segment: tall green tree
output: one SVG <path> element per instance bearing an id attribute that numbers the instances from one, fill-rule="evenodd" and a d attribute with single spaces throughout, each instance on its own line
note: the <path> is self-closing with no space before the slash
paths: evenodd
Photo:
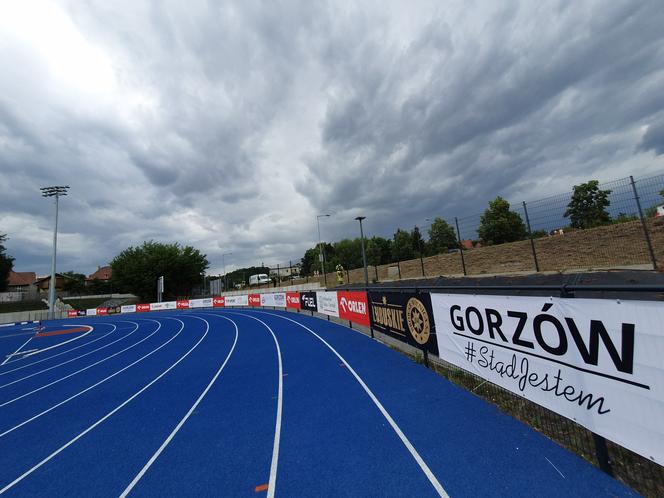
<path id="1" fill-rule="evenodd" d="M 141 246 L 127 248 L 118 255 L 111 261 L 114 283 L 117 288 L 138 295 L 141 299 L 146 300 L 154 298 L 156 294 L 156 283 L 159 276 L 164 276 L 165 282 L 164 297 L 171 298 L 191 295 L 192 288 L 200 286 L 201 274 L 210 266 L 206 256 L 191 246 L 181 246 L 177 243 L 168 244 L 151 241 L 147 241 Z"/>
<path id="2" fill-rule="evenodd" d="M 419 227 L 415 226 L 413 230 L 411 231 L 412 245 L 414 256 L 424 255 L 425 247 L 425 242 L 420 231 Z"/>
<path id="3" fill-rule="evenodd" d="M 392 251 L 392 261 L 402 261 L 412 259 L 415 257 L 415 252 L 413 248 L 413 236 L 407 231 L 402 229 L 398 229 L 393 238 Z"/>
<path id="4" fill-rule="evenodd" d="M 592 180 L 585 183 L 574 186 L 572 197 L 563 216 L 570 218 L 571 226 L 575 228 L 585 229 L 608 224 L 611 222 L 611 218 L 606 208 L 610 205 L 609 196 L 612 190 L 603 190 L 599 188 L 599 184 L 597 180 Z"/>
<path id="5" fill-rule="evenodd" d="M 6 249 L 4 244 L 7 239 L 7 234 L 0 234 L 0 292 L 7 290 L 8 280 L 9 274 L 13 268 L 14 258 L 6 254 Z"/>
<path id="6" fill-rule="evenodd" d="M 481 217 L 480 225 L 478 231 L 481 242 L 485 245 L 499 244 L 521 240 L 526 237 L 527 231 L 522 219 L 518 213 L 511 211 L 509 202 L 499 196 L 489 203 L 489 207 Z"/>
<path id="7" fill-rule="evenodd" d="M 335 268 L 337 263 L 339 263 L 346 269 L 351 269 L 363 267 L 361 248 L 361 241 L 359 237 L 354 239 L 343 239 L 333 244 L 334 248 L 334 258 Z"/>
<path id="8" fill-rule="evenodd" d="M 367 258 L 367 264 L 377 266 L 383 264 L 391 263 L 392 241 L 379 236 L 375 236 L 366 241 L 366 247 L 365 247 Z"/>
<path id="9" fill-rule="evenodd" d="M 67 292 L 72 295 L 79 295 L 86 294 L 88 289 L 86 289 L 85 282 L 85 278 L 86 278 L 84 274 L 76 273 L 71 270 L 62 274 L 63 276 L 68 277 L 63 280 L 63 291 Z"/>
<path id="10" fill-rule="evenodd" d="M 450 248 L 456 248 L 458 244 L 457 238 L 453 227 L 440 217 L 436 217 L 433 221 L 431 226 L 428 231 L 429 240 L 428 243 L 430 254 L 436 254 L 445 253 Z"/>

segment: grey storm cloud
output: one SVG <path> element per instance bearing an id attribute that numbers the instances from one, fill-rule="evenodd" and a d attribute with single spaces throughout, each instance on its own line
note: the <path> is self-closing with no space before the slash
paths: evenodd
<path id="1" fill-rule="evenodd" d="M 8 246 L 19 270 L 48 270 L 53 206 L 39 196 L 38 186 L 69 183 L 72 192 L 61 204 L 60 268 L 90 272 L 128 246 L 152 239 L 192 244 L 209 255 L 213 273 L 221 271 L 221 254 L 231 252 L 226 267 L 294 261 L 317 241 L 316 214 L 334 213 L 321 223 L 325 240 L 357 236 L 354 215 L 365 214 L 367 232 L 384 236 L 433 216 L 463 216 L 479 212 L 498 194 L 517 202 L 569 190 L 572 184 L 592 178 L 605 180 L 628 175 L 643 176 L 664 170 L 664 51 L 664 14 L 659 1 L 508 2 L 413 2 L 202 2 L 169 1 L 18 3 L 0 6 L 0 64 L 7 69 L 0 78 L 0 232 L 10 235 Z"/>

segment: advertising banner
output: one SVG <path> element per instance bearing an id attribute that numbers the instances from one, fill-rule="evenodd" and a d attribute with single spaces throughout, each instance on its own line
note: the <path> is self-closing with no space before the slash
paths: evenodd
<path id="1" fill-rule="evenodd" d="M 211 298 L 203 298 L 201 299 L 197 299 L 189 300 L 189 304 L 190 308 L 211 308 L 213 305 L 213 299 Z"/>
<path id="2" fill-rule="evenodd" d="M 248 305 L 253 307 L 257 307 L 261 305 L 261 294 L 249 294 L 248 297 Z"/>
<path id="3" fill-rule="evenodd" d="M 664 464 L 664 370 L 662 359 L 664 355 L 664 304 L 656 302 L 530 297 L 431 294 L 437 328 L 441 358 L 579 423 L 587 428 L 660 464 Z"/>
<path id="4" fill-rule="evenodd" d="M 116 314 L 120 314 L 121 310 L 121 307 L 119 306 L 114 306 L 106 308 L 107 312 L 105 313 L 109 315 Z"/>
<path id="5" fill-rule="evenodd" d="M 86 310 L 86 316 L 96 316 L 97 314 L 97 309 L 95 308 L 90 308 Z"/>
<path id="6" fill-rule="evenodd" d="M 316 312 L 318 308 L 317 307 L 317 297 L 316 292 L 300 292 L 300 299 L 301 309 L 312 311 Z"/>
<path id="7" fill-rule="evenodd" d="M 297 292 L 287 292 L 286 295 L 286 307 L 296 309 L 301 309 L 300 298 L 300 294 Z"/>
<path id="8" fill-rule="evenodd" d="M 425 348 L 430 354 L 438 355 L 438 345 L 434 317 L 429 293 L 401 292 L 373 292 L 369 293 L 369 303 L 371 310 L 371 327 L 375 330 L 407 343 L 419 349 Z"/>
<path id="9" fill-rule="evenodd" d="M 240 306 L 248 306 L 248 295 L 235 295 L 233 296 L 225 296 L 225 307 Z"/>
<path id="10" fill-rule="evenodd" d="M 136 307 L 136 311 L 139 312 L 147 312 L 151 310 L 151 305 L 149 304 L 137 304 Z"/>
<path id="11" fill-rule="evenodd" d="M 150 303 L 150 311 L 171 310 L 177 309 L 177 305 L 176 301 L 171 301 L 167 302 L 155 303 Z"/>
<path id="12" fill-rule="evenodd" d="M 337 297 L 337 293 L 333 291 L 316 291 L 317 299 L 318 312 L 321 313 L 332 316 L 339 317 L 339 313 Z"/>
<path id="13" fill-rule="evenodd" d="M 179 309 L 189 309 L 189 300 L 177 300 L 176 303 L 176 308 Z"/>
<path id="14" fill-rule="evenodd" d="M 286 307 L 286 297 L 285 293 L 264 293 L 260 295 L 261 297 L 261 306 L 280 307 Z"/>
<path id="15" fill-rule="evenodd" d="M 73 318 L 78 316 L 78 314 L 77 310 L 68 310 L 68 317 Z"/>
<path id="16" fill-rule="evenodd" d="M 77 310 L 77 315 L 80 316 L 86 316 L 86 310 Z"/>
<path id="17" fill-rule="evenodd" d="M 121 313 L 132 313 L 136 312 L 136 305 L 125 305 L 121 306 Z"/>
<path id="18" fill-rule="evenodd" d="M 104 307 L 99 307 L 97 308 L 96 309 L 97 315 L 107 315 L 108 313 L 108 308 Z"/>
<path id="19" fill-rule="evenodd" d="M 225 297 L 223 296 L 218 296 L 213 298 L 213 307 L 217 308 L 218 307 L 224 307 L 225 305 Z"/>
<path id="20" fill-rule="evenodd" d="M 338 307 L 340 318 L 366 326 L 370 326 L 369 312 L 367 298 L 367 293 L 363 291 L 337 291 Z"/>

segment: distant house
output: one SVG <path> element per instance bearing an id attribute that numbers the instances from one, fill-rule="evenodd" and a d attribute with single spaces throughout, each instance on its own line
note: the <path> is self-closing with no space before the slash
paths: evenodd
<path id="1" fill-rule="evenodd" d="M 51 277 L 52 276 L 49 275 L 36 279 L 35 283 L 40 293 L 48 293 L 50 286 Z M 62 290 L 65 280 L 73 280 L 69 276 L 56 273 L 56 279 L 55 290 L 57 291 Z"/>
<path id="2" fill-rule="evenodd" d="M 86 285 L 95 280 L 103 282 L 111 281 L 112 275 L 112 270 L 111 266 L 99 266 L 97 270 L 86 278 Z"/>
<path id="3" fill-rule="evenodd" d="M 18 292 L 23 294 L 28 293 L 32 290 L 36 280 L 36 272 L 18 272 L 10 271 L 7 283 L 7 292 Z"/>

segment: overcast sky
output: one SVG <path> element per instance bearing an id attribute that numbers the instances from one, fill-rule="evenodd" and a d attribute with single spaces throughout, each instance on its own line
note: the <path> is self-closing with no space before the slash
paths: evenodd
<path id="1" fill-rule="evenodd" d="M 645 1 L 353 1 L 95 1 L 45 2 L 22 0 L 0 4 L 0 233 L 7 233 L 16 271 L 49 272 L 54 205 L 40 196 L 40 186 L 69 184 L 71 195 L 61 200 L 58 269 L 90 273 L 125 248 L 151 239 L 192 245 L 208 255 L 212 273 L 221 273 L 223 252 L 228 267 L 293 262 L 317 242 L 316 214 L 334 213 L 320 222 L 324 241 L 359 235 L 355 216 L 364 214 L 367 235 L 391 236 L 397 227 L 409 228 L 437 215 L 450 218 L 478 213 L 498 194 L 515 203 L 569 190 L 573 184 L 593 178 L 603 181 L 630 175 L 641 177 L 664 172 L 664 11 L 661 0 Z"/>

